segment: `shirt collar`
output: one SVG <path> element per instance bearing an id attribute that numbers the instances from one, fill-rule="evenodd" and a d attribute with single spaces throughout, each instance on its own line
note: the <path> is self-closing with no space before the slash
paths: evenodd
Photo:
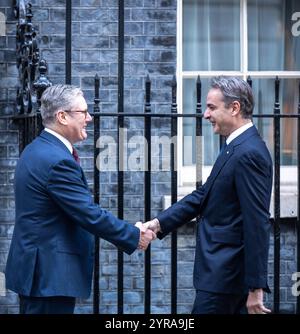
<path id="1" fill-rule="evenodd" d="M 253 126 L 253 124 L 251 120 L 250 122 L 245 124 L 234 131 L 230 134 L 226 140 L 226 144 L 229 145 L 231 141 L 232 141 L 248 129 Z"/>
<path id="2" fill-rule="evenodd" d="M 44 129 L 44 130 L 49 133 L 56 137 L 57 138 L 67 147 L 71 154 L 72 154 L 73 150 L 72 144 L 64 137 L 58 133 L 51 129 L 47 128 Z"/>

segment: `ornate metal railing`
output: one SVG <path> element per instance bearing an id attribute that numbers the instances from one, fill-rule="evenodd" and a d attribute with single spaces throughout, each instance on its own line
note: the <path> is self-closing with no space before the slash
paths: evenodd
<path id="1" fill-rule="evenodd" d="M 21 0 L 15 0 L 14 5 L 14 10 L 15 16 L 18 20 L 16 31 L 16 59 L 19 76 L 16 99 L 17 115 L 14 119 L 18 120 L 20 128 L 20 153 L 28 143 L 32 141 L 41 130 L 42 126 L 41 119 L 39 111 L 41 95 L 46 88 L 52 85 L 46 74 L 47 72 L 47 64 L 46 60 L 40 58 L 37 36 L 37 32 L 32 23 L 33 14 L 32 13 L 32 6 L 29 1 Z"/>

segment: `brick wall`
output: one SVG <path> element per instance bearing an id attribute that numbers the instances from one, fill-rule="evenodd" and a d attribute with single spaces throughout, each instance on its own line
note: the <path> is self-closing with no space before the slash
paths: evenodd
<path id="1" fill-rule="evenodd" d="M 7 254 L 13 230 L 14 214 L 13 179 L 14 169 L 16 165 L 19 153 L 18 150 L 18 135 L 17 126 L 10 119 L 0 118 L 0 272 L 3 272 L 5 266 Z M 6 0 L 2 0 L 0 6 L 0 12 L 5 15 L 6 23 L 5 36 L 0 36 L 0 116 L 8 115 L 14 113 L 14 101 L 16 92 L 17 72 L 15 58 L 15 23 L 12 10 L 12 1 Z M 14 293 L 7 291 L 3 297 L 3 290 L 0 294 L 0 313 L 14 313 L 18 312 L 17 302 L 17 298 Z M 3 274 L 0 277 L 3 281 Z"/>
<path id="2" fill-rule="evenodd" d="M 292 279 L 292 274 L 297 271 L 296 264 L 297 243 L 296 230 L 296 225 L 290 221 L 289 223 L 281 224 L 280 229 L 281 229 L 280 244 L 280 255 L 281 259 L 280 264 L 280 311 L 283 313 L 296 313 L 296 297 L 292 295 L 292 286 L 296 283 Z M 269 274 L 269 282 L 271 291 L 273 291 L 274 267 L 274 237 L 272 236 L 270 241 L 269 264 L 268 272 Z M 272 306 L 274 294 L 270 294 L 265 297 L 270 308 Z"/>

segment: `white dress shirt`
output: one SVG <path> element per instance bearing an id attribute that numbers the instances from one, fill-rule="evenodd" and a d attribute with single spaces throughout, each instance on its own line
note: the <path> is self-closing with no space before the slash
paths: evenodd
<path id="1" fill-rule="evenodd" d="M 229 145 L 229 143 L 244 132 L 248 129 L 253 126 L 253 124 L 251 120 L 249 123 L 247 123 L 234 131 L 230 134 L 226 140 L 226 144 Z"/>

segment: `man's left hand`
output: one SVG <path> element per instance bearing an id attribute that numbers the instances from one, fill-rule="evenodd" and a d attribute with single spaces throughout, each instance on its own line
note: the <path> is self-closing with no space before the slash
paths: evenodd
<path id="1" fill-rule="evenodd" d="M 247 303 L 246 304 L 248 311 L 249 314 L 266 314 L 271 313 L 271 310 L 266 308 L 263 303 L 263 289 L 256 289 L 252 292 L 250 291 L 248 295 Z"/>

